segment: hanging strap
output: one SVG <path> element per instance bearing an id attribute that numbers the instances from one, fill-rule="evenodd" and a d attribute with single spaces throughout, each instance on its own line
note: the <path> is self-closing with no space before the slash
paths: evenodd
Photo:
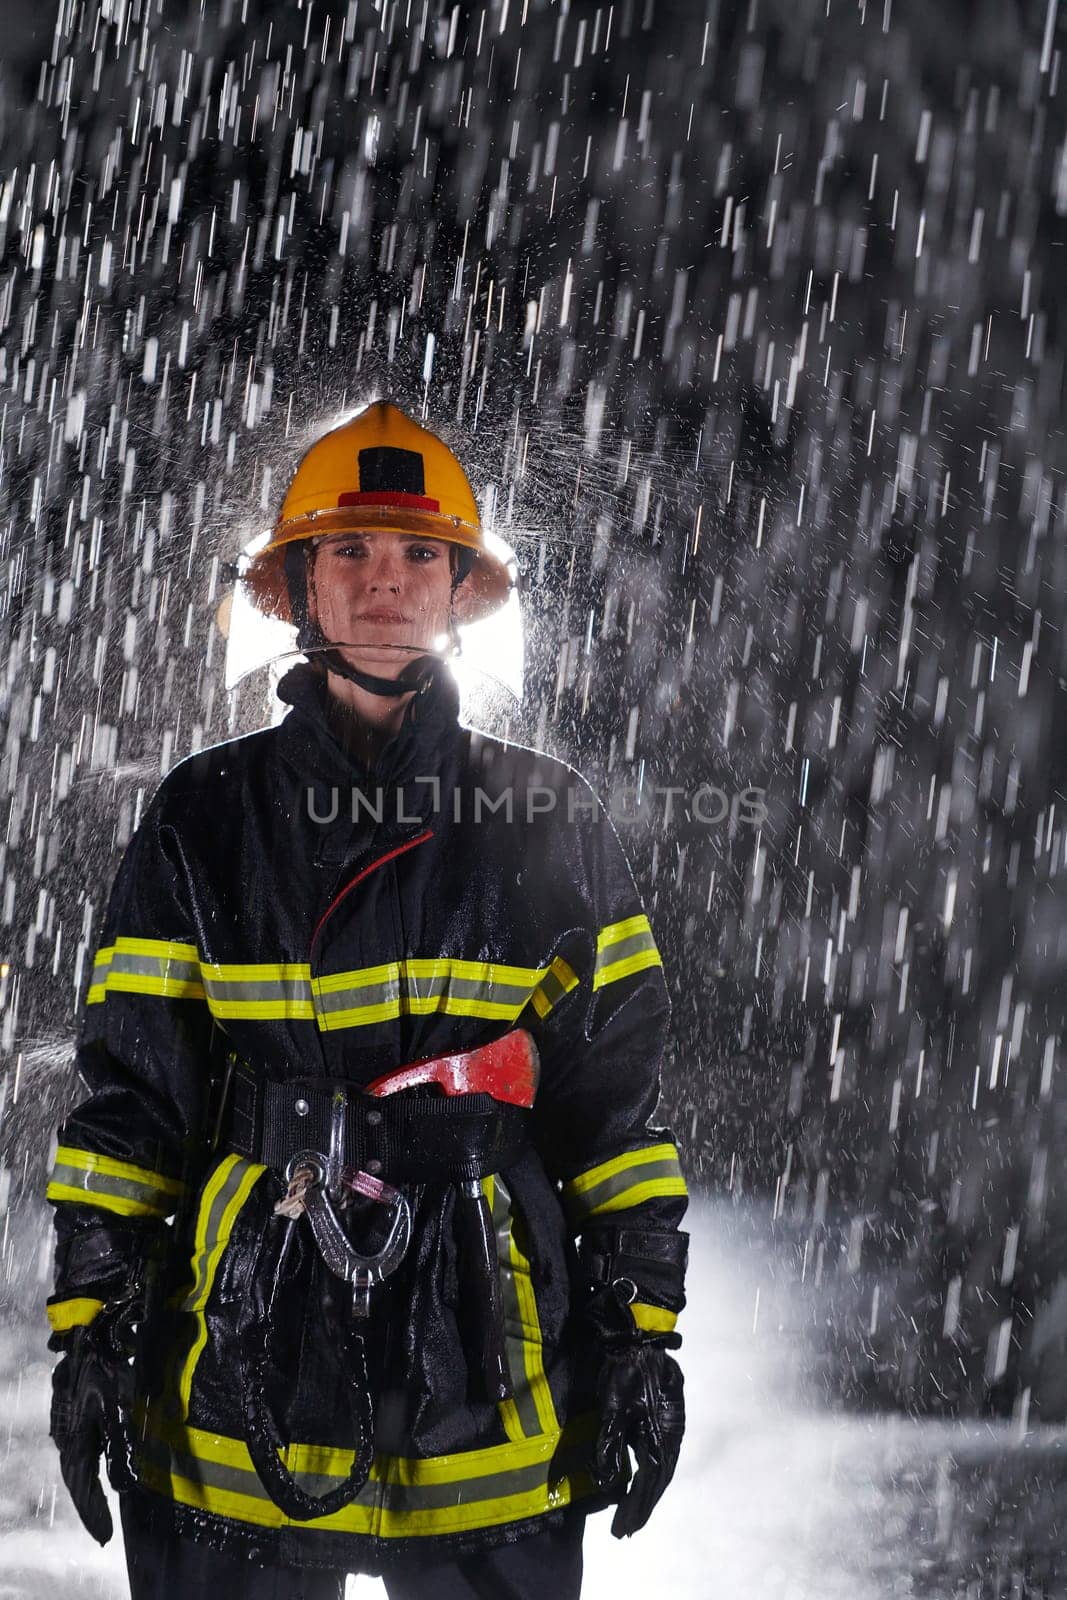
<path id="1" fill-rule="evenodd" d="M 307 1521 L 331 1515 L 349 1505 L 368 1480 L 373 1460 L 374 1423 L 363 1335 L 358 1322 L 344 1321 L 338 1329 L 344 1360 L 347 1402 L 355 1448 L 352 1467 L 342 1482 L 319 1496 L 302 1489 L 281 1457 L 286 1445 L 269 1400 L 268 1378 L 273 1364 L 273 1333 L 278 1299 L 285 1291 L 283 1280 L 297 1220 L 279 1213 L 269 1220 L 252 1273 L 253 1304 L 239 1340 L 243 1413 L 248 1451 L 257 1475 L 272 1501 L 293 1521 Z"/>

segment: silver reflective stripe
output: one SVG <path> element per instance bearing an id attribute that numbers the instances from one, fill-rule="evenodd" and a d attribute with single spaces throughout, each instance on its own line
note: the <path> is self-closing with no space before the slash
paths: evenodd
<path id="1" fill-rule="evenodd" d="M 407 990 L 412 1001 L 435 1001 L 442 997 L 449 996 L 461 1000 L 503 1006 L 518 1012 L 527 1001 L 531 991 L 527 983 L 510 983 L 504 980 L 479 980 L 452 974 L 444 974 L 431 977 L 420 977 L 408 974 Z"/>
<path id="2" fill-rule="evenodd" d="M 73 1146 L 59 1145 L 46 1192 L 46 1198 L 53 1201 L 80 1201 L 128 1216 L 165 1216 L 173 1210 L 184 1185 L 180 1181 L 135 1164 Z"/>
<path id="3" fill-rule="evenodd" d="M 372 1478 L 355 1495 L 352 1504 L 373 1510 L 380 1506 L 390 1511 L 428 1511 L 481 1502 L 535 1490 L 545 1483 L 549 1467 L 548 1462 L 535 1462 L 526 1466 L 476 1477 L 458 1478 L 446 1482 L 409 1485 Z M 203 1459 L 171 1447 L 159 1438 L 145 1438 L 144 1455 L 158 1469 L 214 1490 L 243 1495 L 272 1503 L 255 1470 Z M 318 1496 L 336 1487 L 347 1471 L 333 1473 L 294 1471 L 293 1475 L 300 1488 Z"/>
<path id="4" fill-rule="evenodd" d="M 451 1013 L 512 1022 L 531 1000 L 542 1016 L 572 987 L 553 970 L 515 968 L 457 960 L 386 963 L 371 968 L 313 976 L 298 963 L 287 964 L 299 970 L 278 972 L 286 963 L 220 967 L 190 957 L 119 950 L 98 953 L 93 972 L 89 998 L 102 1001 L 110 990 L 124 990 L 164 996 L 205 998 L 212 1013 L 220 1018 L 315 1020 L 322 1029 L 365 1026 L 406 1014 Z M 419 971 L 425 965 L 438 970 Z"/>
<path id="5" fill-rule="evenodd" d="M 204 988 L 210 1000 L 227 1003 L 289 1002 L 310 1005 L 312 1000 L 310 979 L 294 977 L 252 980 L 245 978 L 222 978 L 205 970 L 203 977 Z"/>
<path id="6" fill-rule="evenodd" d="M 400 988 L 399 979 L 394 977 L 382 982 L 358 984 L 329 990 L 317 989 L 315 993 L 315 1002 L 318 1013 L 325 1016 L 344 1011 L 359 1010 L 388 1005 L 399 1006 Z"/>
<path id="7" fill-rule="evenodd" d="M 657 947 L 650 930 L 636 933 L 604 947 L 598 954 L 596 965 L 598 969 L 611 965 L 643 951 L 655 951 Z"/>
<path id="8" fill-rule="evenodd" d="M 200 970 L 198 961 L 166 955 L 154 956 L 117 949 L 112 955 L 107 973 L 109 980 L 121 975 L 166 979 L 173 982 L 200 983 Z M 94 981 L 104 981 L 97 978 L 97 969 L 94 968 Z"/>
<path id="9" fill-rule="evenodd" d="M 492 1013 L 510 1018 L 518 1015 L 530 997 L 531 989 L 528 984 L 478 980 L 447 973 L 425 976 L 405 972 L 387 981 L 316 990 L 316 1003 L 319 1014 L 328 1018 L 340 1013 L 366 1012 L 381 1007 L 390 1007 L 389 1015 L 450 1010 L 453 1003 L 458 1008 L 492 1008 Z"/>
<path id="10" fill-rule="evenodd" d="M 659 953 L 646 917 L 642 915 L 603 930 L 599 938 L 593 977 L 593 988 L 597 989 L 653 965 L 661 965 Z"/>
<path id="11" fill-rule="evenodd" d="M 685 1193 L 683 1176 L 677 1154 L 665 1154 L 653 1160 L 641 1160 L 639 1159 L 578 1192 L 568 1185 L 564 1190 L 564 1202 L 569 1218 L 574 1223 L 610 1206 L 610 1202 L 619 1200 L 633 1191 L 643 1190 L 643 1198 L 650 1198 L 657 1191 L 662 1194 Z"/>
<path id="12" fill-rule="evenodd" d="M 57 1159 L 50 1177 L 50 1183 L 84 1191 L 87 1202 L 95 1195 L 106 1196 L 132 1201 L 142 1206 L 156 1208 L 162 1214 L 174 1208 L 175 1200 L 157 1187 L 132 1179 L 66 1165 Z"/>

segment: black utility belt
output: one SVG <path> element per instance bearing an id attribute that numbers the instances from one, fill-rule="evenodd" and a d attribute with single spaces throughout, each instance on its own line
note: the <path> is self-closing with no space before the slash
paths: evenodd
<path id="1" fill-rule="evenodd" d="M 530 1111 L 495 1099 L 483 1092 L 453 1096 L 416 1090 L 385 1097 L 372 1096 L 332 1078 L 307 1078 L 284 1082 L 256 1078 L 238 1070 L 234 1075 L 224 1143 L 233 1151 L 286 1175 L 295 1155 L 309 1151 L 318 1152 L 334 1171 L 349 1167 L 390 1183 L 468 1182 L 509 1167 L 529 1148 Z"/>

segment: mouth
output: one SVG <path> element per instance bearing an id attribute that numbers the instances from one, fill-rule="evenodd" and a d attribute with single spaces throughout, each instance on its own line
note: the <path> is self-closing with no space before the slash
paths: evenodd
<path id="1" fill-rule="evenodd" d="M 410 619 L 400 611 L 386 608 L 377 608 L 358 614 L 357 619 L 363 621 L 394 623 L 408 622 Z"/>

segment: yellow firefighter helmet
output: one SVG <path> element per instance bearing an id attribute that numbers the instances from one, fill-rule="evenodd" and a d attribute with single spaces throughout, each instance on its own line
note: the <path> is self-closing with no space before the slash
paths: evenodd
<path id="1" fill-rule="evenodd" d="M 253 602 L 263 613 L 293 622 L 285 558 L 287 545 L 322 535 L 365 530 L 379 530 L 442 539 L 470 553 L 461 564 L 469 573 L 456 592 L 455 615 L 461 623 L 484 618 L 505 603 L 516 581 L 504 560 L 488 548 L 471 488 L 460 462 L 442 440 L 387 401 L 379 401 L 317 440 L 303 456 L 290 485 L 269 542 L 252 557 L 241 578 Z"/>

